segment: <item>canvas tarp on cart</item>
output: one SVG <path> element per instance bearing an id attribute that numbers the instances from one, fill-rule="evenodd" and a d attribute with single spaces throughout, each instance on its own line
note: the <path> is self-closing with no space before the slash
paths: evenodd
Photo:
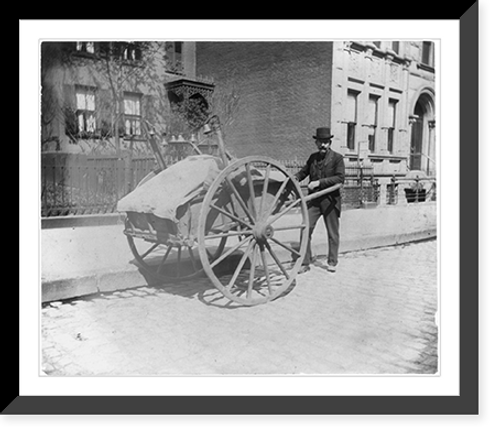
<path id="1" fill-rule="evenodd" d="M 162 218 L 178 223 L 177 209 L 190 201 L 203 191 L 208 189 L 222 169 L 222 161 L 217 157 L 206 155 L 200 155 L 189 157 L 167 168 L 137 187 L 136 189 L 121 199 L 117 205 L 117 211 L 122 212 L 129 212 L 150 213 Z"/>

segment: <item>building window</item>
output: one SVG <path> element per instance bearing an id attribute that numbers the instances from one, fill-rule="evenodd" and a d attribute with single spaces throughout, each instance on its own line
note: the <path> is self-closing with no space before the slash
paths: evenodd
<path id="1" fill-rule="evenodd" d="M 176 55 L 181 56 L 182 54 L 183 43 L 181 42 L 174 42 L 174 53 L 175 51 Z"/>
<path id="2" fill-rule="evenodd" d="M 378 102 L 379 96 L 369 95 L 368 108 L 368 147 L 371 152 L 374 152 L 376 148 L 376 132 L 377 128 L 378 108 Z"/>
<path id="3" fill-rule="evenodd" d="M 140 48 L 134 43 L 124 43 L 121 52 L 121 57 L 123 60 L 136 61 L 140 60 L 142 55 Z"/>
<path id="4" fill-rule="evenodd" d="M 183 72 L 183 64 L 182 60 L 183 54 L 183 42 L 167 42 L 165 47 L 166 51 L 166 67 L 167 71 L 180 74 Z"/>
<path id="5" fill-rule="evenodd" d="M 392 51 L 396 53 L 397 54 L 399 54 L 400 44 L 400 42 L 398 41 L 392 41 L 391 46 Z"/>
<path id="6" fill-rule="evenodd" d="M 141 107 L 140 102 L 141 98 L 140 94 L 125 93 L 124 98 L 124 108 L 125 130 L 125 135 L 130 136 L 141 136 Z"/>
<path id="7" fill-rule="evenodd" d="M 93 89 L 85 87 L 76 87 L 76 115 L 77 119 L 78 133 L 94 133 L 96 129 L 96 117 L 95 92 Z"/>
<path id="8" fill-rule="evenodd" d="M 354 150 L 355 148 L 356 133 L 357 117 L 357 106 L 358 92 L 352 91 L 348 91 L 347 97 L 347 101 L 346 116 L 347 126 L 346 145 L 349 150 Z"/>
<path id="9" fill-rule="evenodd" d="M 76 42 L 76 50 L 79 52 L 85 53 L 89 53 L 94 54 L 95 52 L 95 46 L 93 42 Z"/>
<path id="10" fill-rule="evenodd" d="M 396 115 L 397 101 L 390 98 L 388 108 L 388 119 L 387 142 L 387 148 L 389 153 L 394 153 L 394 138 L 396 123 Z"/>
<path id="11" fill-rule="evenodd" d="M 381 47 L 381 41 L 373 41 L 373 43 L 379 50 Z"/>
<path id="12" fill-rule="evenodd" d="M 434 67 L 434 56 L 433 43 L 429 41 L 423 41 L 422 46 L 422 56 L 421 60 L 423 64 Z"/>
<path id="13" fill-rule="evenodd" d="M 348 122 L 347 125 L 347 148 L 351 150 L 355 150 L 355 137 L 356 123 L 352 122 Z"/>

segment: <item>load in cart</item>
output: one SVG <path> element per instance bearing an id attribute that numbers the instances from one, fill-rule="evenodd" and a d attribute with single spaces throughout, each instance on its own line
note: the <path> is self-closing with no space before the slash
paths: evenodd
<path id="1" fill-rule="evenodd" d="M 219 156 L 203 155 L 196 145 L 192 144 L 197 153 L 167 167 L 159 150 L 154 131 L 149 132 L 148 141 L 156 157 L 160 170 L 147 175 L 133 191 L 118 202 L 118 210 L 126 214 L 124 231 L 135 260 L 147 275 L 159 281 L 168 282 L 192 278 L 205 274 L 226 298 L 242 305 L 256 305 L 276 299 L 293 285 L 305 255 L 309 231 L 307 202 L 340 188 L 338 185 L 304 196 L 300 185 L 281 163 L 266 157 L 254 156 L 237 159 L 230 156 L 225 148 L 218 116 L 212 116 L 207 124 L 217 135 Z M 233 266 L 229 272 L 222 266 L 230 260 Z"/>

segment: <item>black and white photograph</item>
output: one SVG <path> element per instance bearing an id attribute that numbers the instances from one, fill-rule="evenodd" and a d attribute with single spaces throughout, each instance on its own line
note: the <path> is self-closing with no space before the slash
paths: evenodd
<path id="1" fill-rule="evenodd" d="M 392 376 L 440 377 L 439 233 L 440 176 L 439 95 L 440 39 L 404 39 L 396 36 L 392 39 L 270 40 L 150 40 L 98 39 L 40 40 L 40 256 L 41 282 L 39 375 L 44 377 L 211 376 Z"/>
<path id="2" fill-rule="evenodd" d="M 197 414 L 473 413 L 477 411 L 477 318 L 477 208 L 478 96 L 477 84 L 479 3 L 466 10 L 426 17 L 279 20 L 143 19 L 20 20 L 19 109 L 19 352 L 9 352 L 18 359 L 19 380 L 17 396 L 2 414 Z"/>
<path id="3" fill-rule="evenodd" d="M 375 16 L 328 19 L 102 19 L 20 20 L 19 295 L 5 294 L 9 310 L 18 312 L 19 350 L 3 347 L 18 389 L 6 388 L 3 415 L 35 415 L 22 425 L 40 428 L 53 422 L 46 415 L 64 415 L 58 430 L 100 434 L 108 423 L 126 433 L 176 426 L 175 433 L 185 434 L 186 425 L 206 434 L 217 421 L 238 434 L 265 432 L 278 423 L 300 433 L 335 424 L 338 430 L 372 432 L 385 425 L 380 415 L 398 415 L 392 433 L 420 434 L 438 421 L 423 423 L 410 415 L 479 415 L 478 308 L 478 76 L 479 6 L 476 2 L 462 10 L 456 5 L 427 16 L 407 10 L 398 20 Z M 6 416 L 8 427 L 17 426 L 22 417 Z M 74 415 L 96 415 L 93 423 Z M 490 337 L 496 329 L 482 329 Z"/>

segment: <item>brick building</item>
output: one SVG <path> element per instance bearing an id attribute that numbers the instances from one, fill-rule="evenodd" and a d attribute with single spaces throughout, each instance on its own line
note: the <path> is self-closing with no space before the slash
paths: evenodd
<path id="1" fill-rule="evenodd" d="M 197 73 L 213 75 L 218 88 L 232 87 L 239 96 L 239 103 L 234 123 L 226 127 L 227 147 L 239 157 L 258 155 L 288 159 L 296 158 L 303 159 L 310 153 L 312 141 L 311 134 L 318 125 L 330 125 L 331 115 L 331 76 L 332 54 L 331 43 L 325 42 L 314 43 L 310 42 L 198 42 L 197 47 Z"/>
<path id="2" fill-rule="evenodd" d="M 373 173 L 378 176 L 401 175 L 412 169 L 422 170 L 435 176 L 435 94 L 434 43 L 426 41 L 335 41 L 287 42 L 281 41 L 219 42 L 197 42 L 196 47 L 196 70 L 198 74 L 212 75 L 218 88 L 233 88 L 238 95 L 240 102 L 234 122 L 225 129 L 227 146 L 239 157 L 251 155 L 266 155 L 274 158 L 303 160 L 315 149 L 311 136 L 317 126 L 330 125 L 334 134 L 333 147 L 345 156 L 347 162 L 373 168 Z"/>

